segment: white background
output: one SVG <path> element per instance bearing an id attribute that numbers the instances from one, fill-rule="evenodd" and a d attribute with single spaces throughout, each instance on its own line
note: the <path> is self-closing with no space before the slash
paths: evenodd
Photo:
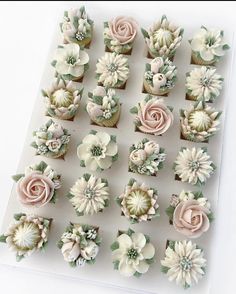
<path id="1" fill-rule="evenodd" d="M 0 2 L 0 34 L 1 38 L 0 45 L 0 115 L 1 134 L 0 145 L 0 184 L 1 190 L 0 223 L 3 217 L 12 185 L 11 176 L 15 171 L 19 160 L 32 110 L 42 74 L 57 19 L 65 4 L 61 2 L 51 3 L 36 2 L 6 3 Z M 232 81 L 231 94 L 226 121 L 224 144 L 222 172 L 219 208 L 217 214 L 217 224 L 221 229 L 217 244 L 219 255 L 219 264 L 220 270 L 213 286 L 212 293 L 217 294 L 223 292 L 227 294 L 235 293 L 236 259 L 236 196 L 234 183 L 236 175 L 236 117 L 235 113 L 236 105 L 235 84 L 236 86 L 236 68 L 233 72 L 234 77 Z M 89 293 L 122 293 L 117 290 L 103 289 L 91 285 L 79 284 L 73 281 L 68 281 L 53 277 L 48 277 L 31 273 L 26 273 L 0 266 L 0 284 L 1 292 L 11 293 L 16 292 L 20 294 L 33 292 L 38 293 L 48 293 L 52 291 L 59 293 L 63 293 L 71 291 L 79 291 L 84 294 Z M 130 8 L 130 15 L 133 9 L 142 9 L 142 5 L 148 6 L 152 9 L 156 9 L 159 16 L 163 13 L 168 14 L 168 10 L 181 11 L 199 18 L 199 23 L 203 23 L 208 11 L 213 13 L 215 18 L 229 26 L 234 30 L 236 26 L 235 12 L 236 8 L 236 3 L 219 2 L 196 2 L 192 3 L 176 2 L 148 2 L 126 3 L 126 9 Z M 101 13 L 103 5 L 114 7 L 116 3 L 107 2 L 101 3 Z"/>

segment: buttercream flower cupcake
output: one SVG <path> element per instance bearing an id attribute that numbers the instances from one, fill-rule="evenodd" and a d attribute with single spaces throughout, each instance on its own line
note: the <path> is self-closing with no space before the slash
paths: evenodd
<path id="1" fill-rule="evenodd" d="M 206 102 L 212 102 L 219 96 L 223 86 L 223 80 L 224 80 L 221 75 L 217 73 L 215 68 L 208 67 L 204 66 L 203 66 L 199 68 L 197 67 L 187 73 L 186 78 L 186 96 L 188 100 L 199 101 L 199 100 L 203 100 Z"/>
<path id="2" fill-rule="evenodd" d="M 132 276 L 139 277 L 148 272 L 150 266 L 154 261 L 155 252 L 155 248 L 151 242 L 149 236 L 145 235 L 145 234 L 128 229 L 128 231 L 119 231 L 118 236 L 115 241 L 111 246 L 114 269 L 119 271 L 120 274 L 126 277 L 130 277 Z"/>
<path id="3" fill-rule="evenodd" d="M 180 150 L 176 159 L 174 163 L 174 172 L 177 179 L 183 182 L 186 182 L 190 184 L 200 186 L 204 185 L 214 172 L 216 168 L 207 152 L 206 148 L 198 148 L 194 147 L 190 149 L 185 147 Z"/>
<path id="4" fill-rule="evenodd" d="M 80 82 L 78 81 L 82 81 L 83 77 L 89 66 L 89 56 L 79 45 L 72 43 L 70 44 L 66 44 L 58 46 L 54 59 L 51 64 L 55 68 L 57 76 L 65 80 L 70 80 Z"/>
<path id="5" fill-rule="evenodd" d="M 192 62 L 196 64 L 203 65 L 214 65 L 219 61 L 221 57 L 225 55 L 226 50 L 230 48 L 228 44 L 225 43 L 224 38 L 224 33 L 222 30 L 214 29 L 207 29 L 206 27 L 202 26 L 201 28 L 193 37 L 189 42 L 192 50 Z"/>
<path id="6" fill-rule="evenodd" d="M 121 107 L 119 100 L 119 98 L 116 94 L 114 89 L 109 88 L 109 89 L 101 86 L 97 86 L 93 91 L 88 93 L 88 97 L 89 97 L 86 107 L 86 109 L 89 115 L 92 122 L 100 126 L 105 127 L 116 127 L 120 117 Z"/>
<path id="7" fill-rule="evenodd" d="M 136 22 L 133 18 L 124 16 L 119 16 L 107 22 L 104 22 L 104 43 L 106 47 L 106 49 L 110 51 L 110 52 L 114 52 L 124 54 L 130 54 L 132 50 L 134 41 L 136 37 L 137 33 L 137 28 L 138 26 Z"/>
<path id="8" fill-rule="evenodd" d="M 112 163 L 118 159 L 118 146 L 116 142 L 116 136 L 110 135 L 105 132 L 99 132 L 92 130 L 88 135 L 84 137 L 83 141 L 79 145 L 77 149 L 77 154 L 80 160 L 80 165 L 87 168 L 92 171 L 102 171 L 107 169 L 111 167 Z"/>
<path id="9" fill-rule="evenodd" d="M 104 56 L 99 59 L 96 65 L 96 78 L 98 82 L 98 84 L 103 86 L 106 87 L 124 89 L 127 81 L 129 77 L 129 71 L 128 58 L 121 54 L 113 53 L 108 53 L 106 52 Z"/>
<path id="10" fill-rule="evenodd" d="M 148 52 L 151 58 L 160 57 L 167 57 L 173 59 L 174 56 L 178 47 L 180 46 L 183 36 L 184 29 L 179 27 L 168 21 L 167 16 L 163 15 L 160 21 L 158 21 L 147 31 L 142 28 L 141 30 L 148 48 Z"/>
<path id="11" fill-rule="evenodd" d="M 176 231 L 184 235 L 189 238 L 196 238 L 200 237 L 203 233 L 207 232 L 210 227 L 210 224 L 213 219 L 213 214 L 211 210 L 211 205 L 207 198 L 206 199 L 201 192 L 184 191 L 184 190 L 178 195 L 173 194 L 170 200 L 170 204 L 166 211 L 169 218 L 170 222 L 175 227 Z"/>
<path id="12" fill-rule="evenodd" d="M 34 141 L 30 145 L 36 149 L 36 154 L 38 155 L 42 155 L 51 158 L 63 158 L 67 151 L 69 142 L 70 140 L 70 135 L 67 129 L 63 128 L 60 124 L 53 122 L 53 120 L 49 120 L 46 124 L 42 125 L 39 129 L 33 132 Z"/>
<path id="13" fill-rule="evenodd" d="M 123 215 L 132 223 L 138 223 L 144 221 L 149 221 L 155 217 L 160 216 L 159 211 L 158 197 L 158 193 L 156 189 L 149 187 L 143 183 L 139 184 L 135 179 L 130 179 L 128 185 L 126 185 L 123 193 L 116 199 L 118 204 L 121 208 L 122 215 Z"/>
<path id="14" fill-rule="evenodd" d="M 209 138 L 215 135 L 219 128 L 220 121 L 219 118 L 222 112 L 217 111 L 213 108 L 209 106 L 203 101 L 199 101 L 194 104 L 192 104 L 188 110 L 180 110 L 180 116 L 181 136 L 185 139 L 190 141 L 199 142 L 208 142 Z"/>
<path id="15" fill-rule="evenodd" d="M 48 165 L 44 162 L 42 160 L 39 164 L 31 165 L 25 168 L 24 174 L 18 174 L 11 177 L 17 182 L 16 189 L 17 198 L 21 204 L 27 207 L 41 207 L 45 205 L 50 202 L 51 203 L 55 203 L 57 194 L 56 192 L 61 186 L 61 179 L 60 181 L 61 176 L 53 169 Z"/>
<path id="16" fill-rule="evenodd" d="M 82 47 L 89 47 L 90 44 L 92 39 L 93 33 L 93 26 L 94 24 L 87 14 L 83 5 L 82 7 L 65 11 L 64 14 L 63 20 L 60 24 L 60 28 L 64 38 L 64 42 L 67 43 L 75 43 L 81 46 Z"/>
<path id="17" fill-rule="evenodd" d="M 67 195 L 75 210 L 77 215 L 79 216 L 88 215 L 92 215 L 102 211 L 108 206 L 109 202 L 109 192 L 108 181 L 105 179 L 96 177 L 90 174 L 85 174 L 78 179 L 72 187 Z"/>
<path id="18" fill-rule="evenodd" d="M 94 264 L 97 256 L 99 252 L 99 248 L 101 243 L 101 238 L 99 234 L 99 228 L 97 226 L 70 223 L 61 237 L 58 243 L 58 248 L 60 249 L 64 259 L 71 267 L 82 267 L 86 264 Z"/>
<path id="19" fill-rule="evenodd" d="M 136 130 L 138 130 L 144 133 L 154 135 L 162 135 L 172 126 L 174 118 L 171 107 L 165 105 L 164 100 L 151 95 L 147 95 L 136 107 L 131 108 L 130 112 L 135 114 L 135 118 L 134 122 Z"/>
<path id="20" fill-rule="evenodd" d="M 143 83 L 144 89 L 147 93 L 154 95 L 167 95 L 175 85 L 177 80 L 177 69 L 169 59 L 163 59 L 162 57 L 158 57 L 154 59 L 151 62 L 146 64 Z"/>
<path id="21" fill-rule="evenodd" d="M 196 244 L 191 241 L 186 240 L 180 241 L 172 241 L 168 240 L 164 258 L 161 262 L 161 271 L 168 276 L 169 281 L 175 281 L 177 285 L 181 286 L 186 289 L 198 283 L 201 278 L 205 275 L 207 261 L 204 257 L 204 253 L 202 249 Z"/>
<path id="22" fill-rule="evenodd" d="M 149 140 L 145 138 L 141 141 L 135 144 L 134 144 L 130 147 L 129 160 L 129 171 L 135 173 L 137 173 L 143 175 L 153 176 L 157 176 L 158 172 L 163 168 L 163 162 L 165 161 L 166 157 L 165 150 L 159 146 L 156 142 Z"/>
<path id="23" fill-rule="evenodd" d="M 43 251 L 45 247 L 48 242 L 48 238 L 51 224 L 52 223 L 52 219 L 42 217 L 33 215 L 27 215 L 23 213 L 19 213 L 14 215 L 14 221 L 9 226 L 7 230 L 4 234 L 0 236 L 0 242 L 6 243 L 8 246 L 10 251 L 14 252 L 16 255 L 16 260 L 19 261 L 35 252 L 39 251 Z"/>
<path id="24" fill-rule="evenodd" d="M 47 90 L 42 90 L 42 94 L 45 98 L 46 114 L 51 117 L 64 120 L 73 120 L 75 116 L 78 111 L 83 91 L 83 87 L 80 87 L 78 83 L 71 81 L 66 81 L 62 79 L 55 79 L 50 88 L 46 89 Z"/>

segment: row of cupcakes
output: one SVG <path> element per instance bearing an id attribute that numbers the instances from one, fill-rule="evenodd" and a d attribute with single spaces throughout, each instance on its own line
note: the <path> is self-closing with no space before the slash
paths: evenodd
<path id="1" fill-rule="evenodd" d="M 170 223 L 173 224 L 176 230 L 186 236 L 194 238 L 201 236 L 202 233 L 207 231 L 213 218 L 213 214 L 210 207 L 210 202 L 203 196 L 202 192 L 183 191 L 178 195 L 172 195 L 170 202 L 170 206 L 165 210 L 169 217 Z M 57 191 L 61 186 L 61 176 L 52 168 L 42 161 L 38 164 L 32 165 L 26 168 L 24 174 L 18 174 L 13 177 L 17 183 L 16 188 L 17 198 L 22 205 L 29 208 L 37 208 L 42 207 L 50 203 L 55 203 L 57 198 Z M 117 203 L 121 209 L 121 214 L 125 216 L 132 224 L 148 221 L 160 216 L 159 211 L 159 198 L 158 191 L 154 188 L 148 186 L 144 183 L 140 183 L 136 180 L 132 178 L 125 187 L 123 192 L 116 198 Z M 91 215 L 102 212 L 109 204 L 111 198 L 108 180 L 87 173 L 77 179 L 67 195 L 78 216 Z"/>
<path id="2" fill-rule="evenodd" d="M 146 31 L 145 29 L 141 29 L 143 35 L 151 58 L 162 57 L 173 59 L 177 49 L 180 45 L 183 38 L 184 29 L 170 22 L 164 14 L 160 20 L 156 22 Z M 202 26 L 189 42 L 192 50 L 192 59 L 196 64 L 209 65 L 215 64 L 225 53 L 230 47 L 224 42 L 224 33 L 222 30 L 214 29 L 207 29 L 206 27 Z M 105 45 L 110 52 L 115 52 L 121 54 L 126 54 L 131 52 L 137 34 L 138 26 L 137 22 L 131 17 L 123 16 L 119 16 L 104 23 L 104 31 L 103 36 Z M 71 9 L 64 12 L 63 20 L 60 24 L 61 32 L 62 32 L 65 43 L 73 43 L 83 47 L 88 47 L 92 40 L 94 28 L 94 23 L 89 17 L 85 10 L 84 5 L 78 9 Z"/>
<path id="3" fill-rule="evenodd" d="M 147 273 L 150 267 L 156 260 L 156 249 L 148 235 L 128 229 L 127 231 L 118 231 L 117 236 L 111 246 L 111 255 L 115 270 L 118 270 L 120 274 L 126 277 L 139 277 Z M 161 271 L 167 275 L 170 281 L 174 281 L 179 285 L 186 289 L 197 283 L 204 276 L 207 262 L 204 256 L 203 250 L 196 244 L 188 240 L 176 241 L 168 240 L 165 252 L 164 257 L 161 261 Z M 0 242 L 6 243 L 11 251 L 15 252 L 17 261 L 19 261 L 35 252 L 43 251 L 48 243 L 50 230 L 53 221 L 52 219 L 34 215 L 27 215 L 23 213 L 14 215 L 14 221 L 9 226 L 6 232 L 0 236 Z M 70 223 L 61 236 L 57 244 L 65 261 L 72 267 L 80 268 L 87 264 L 94 264 L 98 255 L 102 239 L 97 226 L 84 224 Z"/>

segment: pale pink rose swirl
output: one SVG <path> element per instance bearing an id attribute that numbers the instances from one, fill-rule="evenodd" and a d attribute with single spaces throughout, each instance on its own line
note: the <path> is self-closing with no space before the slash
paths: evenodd
<path id="1" fill-rule="evenodd" d="M 129 17 L 120 16 L 113 19 L 113 20 L 109 22 L 109 25 L 110 33 L 113 39 L 117 40 L 121 45 L 124 45 L 132 42 L 134 39 L 137 33 L 137 24 L 135 20 Z"/>
<path id="2" fill-rule="evenodd" d="M 139 107 L 137 118 L 140 122 L 141 124 L 142 125 L 138 126 L 139 130 L 145 133 L 157 135 L 160 135 L 166 132 L 172 124 L 173 122 L 173 115 L 169 108 L 162 103 L 163 102 L 157 101 L 149 100 L 146 104 Z"/>
<path id="3" fill-rule="evenodd" d="M 18 181 L 16 190 L 18 197 L 19 201 L 23 204 L 29 206 L 34 206 L 39 207 L 44 205 L 48 203 L 52 198 L 54 193 L 55 185 L 53 181 L 45 175 L 35 172 L 32 173 L 22 178 Z"/>

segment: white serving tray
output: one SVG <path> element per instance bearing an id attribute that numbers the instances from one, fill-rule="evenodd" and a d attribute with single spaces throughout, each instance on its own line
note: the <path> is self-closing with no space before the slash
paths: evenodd
<path id="1" fill-rule="evenodd" d="M 191 52 L 188 40 L 203 23 L 207 27 L 219 27 L 225 30 L 225 37 L 228 43 L 233 47 L 233 32 L 218 23 L 214 16 L 205 18 L 204 22 L 197 18 L 186 16 L 184 12 L 176 15 L 174 11 L 154 11 L 149 3 L 145 11 L 139 7 L 130 12 L 122 5 L 117 5 L 113 12 L 109 5 L 102 7 L 97 4 L 87 3 L 86 8 L 90 16 L 95 21 L 95 31 L 91 46 L 88 50 L 90 57 L 90 67 L 83 80 L 84 92 L 80 109 L 74 121 L 58 121 L 73 134 L 65 160 L 56 159 L 47 159 L 43 157 L 34 155 L 36 151 L 29 145 L 32 141 L 32 132 L 49 119 L 44 115 L 45 111 L 42 94 L 39 90 L 37 97 L 20 162 L 16 173 L 24 171 L 25 166 L 44 160 L 62 174 L 63 187 L 59 190 L 59 196 L 56 205 L 51 204 L 39 209 L 29 210 L 22 207 L 16 200 L 15 185 L 13 187 L 1 231 L 3 233 L 12 219 L 14 213 L 23 212 L 35 213 L 47 217 L 53 217 L 54 221 L 52 227 L 49 242 L 45 253 L 38 253 L 17 263 L 14 256 L 3 243 L 0 247 L 1 263 L 12 266 L 17 266 L 23 269 L 62 276 L 69 278 L 96 284 L 124 289 L 130 292 L 168 294 L 182 294 L 184 290 L 169 282 L 166 275 L 160 273 L 160 259 L 163 258 L 167 239 L 185 239 L 179 234 L 169 224 L 165 211 L 172 193 L 179 193 L 182 189 L 191 190 L 199 190 L 190 185 L 175 181 L 172 166 L 179 150 L 183 146 L 190 147 L 195 146 L 207 146 L 208 151 L 217 167 L 217 171 L 202 189 L 204 194 L 211 201 L 213 213 L 217 208 L 224 123 L 224 115 L 227 103 L 228 87 L 230 80 L 233 48 L 227 52 L 217 66 L 218 71 L 225 79 L 224 88 L 219 98 L 212 104 L 216 109 L 223 110 L 221 121 L 221 130 L 211 139 L 209 144 L 196 144 L 180 139 L 179 116 L 179 108 L 186 108 L 192 102 L 185 100 L 185 74 L 195 66 L 190 64 L 190 58 Z M 122 104 L 121 117 L 117 128 L 103 128 L 89 124 L 90 120 L 84 109 L 87 92 L 92 90 L 96 87 L 95 72 L 96 59 L 104 54 L 103 33 L 103 22 L 115 16 L 125 14 L 134 17 L 142 27 L 147 28 L 156 20 L 160 18 L 164 12 L 170 20 L 185 28 L 183 41 L 174 59 L 174 63 L 178 68 L 178 83 L 169 96 L 164 98 L 167 104 L 174 107 L 175 124 L 165 135 L 156 137 L 134 132 L 133 115 L 128 111 L 146 95 L 142 93 L 142 81 L 145 65 L 148 60 L 146 56 L 145 43 L 140 31 L 134 45 L 132 55 L 128 56 L 130 68 L 130 77 L 124 90 L 117 90 Z M 91 129 L 106 131 L 117 136 L 117 140 L 119 147 L 119 160 L 115 162 L 110 170 L 95 174 L 107 178 L 111 189 L 111 200 L 110 205 L 103 213 L 90 217 L 80 217 L 76 216 L 74 209 L 65 196 L 77 178 L 89 170 L 80 167 L 76 152 L 77 145 Z M 156 263 L 150 268 L 149 272 L 139 279 L 122 277 L 118 272 L 113 270 L 111 258 L 110 244 L 114 241 L 118 229 L 125 230 L 129 227 L 149 235 L 152 242 L 157 248 Z M 87 223 L 100 226 L 100 232 L 103 238 L 103 243 L 95 264 L 79 269 L 70 267 L 63 259 L 60 251 L 55 245 L 69 222 Z M 131 176 L 158 189 L 161 217 L 146 223 L 130 225 L 127 219 L 120 215 L 120 209 L 113 199 L 120 194 Z M 157 177 L 141 176 L 128 172 L 128 154 L 130 145 L 145 137 L 155 140 L 166 150 L 167 156 L 164 166 Z M 218 231 L 213 222 L 210 231 L 195 241 L 204 249 L 208 262 L 207 274 L 198 285 L 188 290 L 188 293 L 209 293 L 213 269 L 212 265 L 217 253 L 213 246 Z M 54 68 L 50 65 L 56 48 L 62 41 L 58 23 L 40 86 L 40 89 L 49 87 L 54 75 Z"/>

